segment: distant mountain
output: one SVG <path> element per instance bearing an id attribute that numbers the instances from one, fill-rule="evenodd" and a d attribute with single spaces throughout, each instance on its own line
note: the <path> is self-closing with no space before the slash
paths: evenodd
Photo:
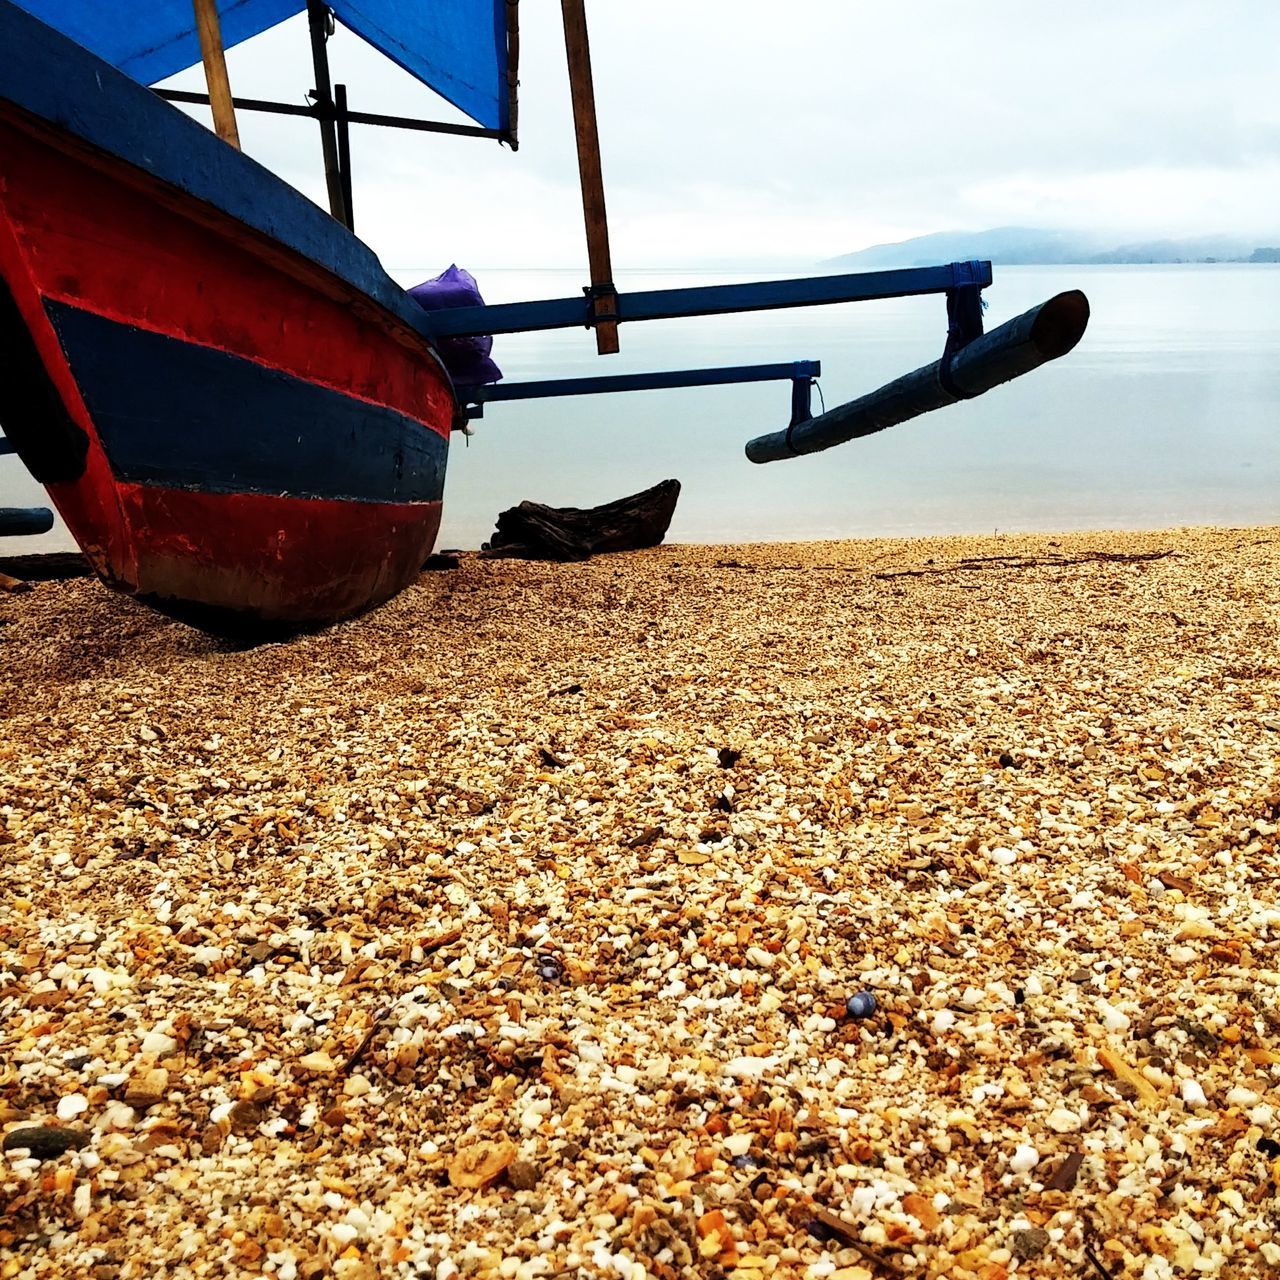
<path id="1" fill-rule="evenodd" d="M 1125 264 L 1243 261 L 1275 262 L 1276 249 L 1258 246 L 1257 242 L 1223 235 L 1143 241 L 1116 245 L 1102 235 L 1018 227 L 1005 227 L 973 232 L 951 231 L 930 234 L 891 244 L 881 244 L 819 263 L 828 270 L 901 268 L 972 259 L 988 259 L 998 265 Z"/>

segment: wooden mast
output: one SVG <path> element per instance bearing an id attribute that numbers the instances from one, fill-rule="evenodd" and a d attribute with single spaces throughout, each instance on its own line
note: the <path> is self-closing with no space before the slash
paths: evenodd
<path id="1" fill-rule="evenodd" d="M 215 129 L 219 137 L 239 150 L 240 144 L 226 64 L 216 0 L 193 0 L 194 12 Z"/>
<path id="2" fill-rule="evenodd" d="M 598 354 L 618 353 L 619 343 L 616 320 L 617 294 L 613 283 L 592 76 L 584 0 L 561 0 L 588 249 L 591 285 L 588 292 L 594 317 Z"/>

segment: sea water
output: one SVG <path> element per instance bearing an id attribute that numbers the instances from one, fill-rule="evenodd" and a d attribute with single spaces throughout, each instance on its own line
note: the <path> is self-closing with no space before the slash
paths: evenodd
<path id="1" fill-rule="evenodd" d="M 1031 530 L 1280 523 L 1280 265 L 996 267 L 985 320 L 989 329 L 1066 288 L 1082 288 L 1093 306 L 1089 330 L 1072 354 L 987 395 L 820 454 L 762 465 L 747 462 L 742 447 L 750 437 L 788 425 L 791 384 L 783 382 L 500 403 L 488 407 L 470 439 L 453 436 L 439 546 L 475 548 L 489 535 L 498 512 L 526 498 L 554 505 L 592 506 L 673 477 L 683 485 L 668 541 L 723 542 Z M 945 302 L 931 297 L 622 325 L 620 355 L 599 358 L 585 329 L 498 337 L 493 354 L 510 381 L 813 359 L 822 361 L 821 396 L 832 407 L 938 358 L 945 336 Z M 474 270 L 488 302 L 575 296 L 584 284 L 582 272 Z M 746 276 L 647 271 L 616 273 L 621 291 L 733 282 Z M 0 458 L 0 505 L 37 505 L 43 496 L 13 457 Z M 61 526 L 45 537 L 0 540 L 3 551 L 58 549 L 72 545 Z M 436 273 L 444 264 L 393 271 L 404 285 Z"/>

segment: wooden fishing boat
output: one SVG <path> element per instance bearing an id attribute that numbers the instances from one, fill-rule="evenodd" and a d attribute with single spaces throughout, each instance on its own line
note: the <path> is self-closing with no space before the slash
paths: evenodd
<path id="1" fill-rule="evenodd" d="M 1065 295 L 985 336 L 978 294 L 992 281 L 989 262 L 620 296 L 612 283 L 582 0 L 562 0 L 581 169 L 591 280 L 582 298 L 426 311 L 400 289 L 353 233 L 348 131 L 352 123 L 474 134 L 515 144 L 516 0 L 330 0 L 238 0 L 219 15 L 216 0 L 99 6 L 79 0 L 0 0 L 0 426 L 105 583 L 208 628 L 303 627 L 348 616 L 388 598 L 416 577 L 439 528 L 449 435 L 497 400 L 776 379 L 792 383 L 789 428 L 747 448 L 753 460 L 795 456 L 979 393 L 1071 348 L 1088 318 L 1082 295 Z M 617 350 L 620 322 L 943 292 L 949 315 L 947 351 L 906 393 L 897 385 L 814 419 L 808 401 L 817 361 L 512 384 L 455 386 L 440 353 L 452 342 L 505 332 L 586 325 L 602 354 Z M 310 107 L 250 101 L 240 107 L 311 115 L 320 122 L 331 209 L 326 213 L 239 151 L 222 48 L 305 8 L 310 16 L 316 83 Z M 324 32 L 334 14 L 476 120 L 469 127 L 349 111 L 342 86 L 330 86 Z M 166 96 L 211 103 L 218 134 L 203 128 L 146 86 L 203 57 L 210 94 Z"/>
<path id="2" fill-rule="evenodd" d="M 0 424 L 104 581 L 166 610 L 202 621 L 320 622 L 349 614 L 389 597 L 417 574 L 438 529 L 455 394 L 429 339 L 415 325 L 419 311 L 346 227 L 141 85 L 11 4 L 3 4 L 0 21 Z"/>

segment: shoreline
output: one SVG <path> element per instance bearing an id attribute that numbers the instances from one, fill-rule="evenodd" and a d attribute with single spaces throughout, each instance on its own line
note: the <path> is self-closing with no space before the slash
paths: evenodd
<path id="1" fill-rule="evenodd" d="M 79 579 L 0 599 L 0 1129 L 69 1128 L 82 1148 L 42 1164 L 8 1152 L 0 1163 L 1 1243 L 36 1276 L 156 1273 L 297 1277 L 559 1275 L 873 1280 L 890 1273 L 982 1280 L 1085 1274 L 1091 1255 L 1117 1275 L 1270 1275 L 1280 1260 L 1270 1220 L 1280 1146 L 1280 526 L 665 546 L 571 565 L 465 556 L 366 616 L 287 642 L 236 650 Z M 873 994 L 871 1016 L 850 1015 L 848 996 Z"/>
<path id="2" fill-rule="evenodd" d="M 990 531 L 952 530 L 844 535 L 834 534 L 799 538 L 783 533 L 738 539 L 710 537 L 693 541 L 666 538 L 655 550 L 678 548 L 717 550 L 772 548 L 785 544 L 801 547 L 877 544 L 899 544 L 1009 540 L 1041 540 L 1059 538 L 1098 538 L 1158 535 L 1178 536 L 1216 533 L 1273 532 L 1280 529 L 1280 524 L 1226 523 L 1208 520 L 1176 524 L 1059 525 L 1042 528 L 995 528 Z M 0 566 L 22 561 L 38 562 L 45 560 L 60 567 L 60 576 L 69 576 L 70 559 L 83 555 L 69 534 L 59 538 L 59 546 L 43 550 L 32 546 L 46 538 L 58 538 L 57 528 L 51 534 L 30 538 L 0 538 Z M 476 557 L 483 556 L 482 546 L 461 547 L 447 543 L 449 539 L 439 539 L 432 553 Z M 85 577 L 92 573 L 85 564 Z"/>

